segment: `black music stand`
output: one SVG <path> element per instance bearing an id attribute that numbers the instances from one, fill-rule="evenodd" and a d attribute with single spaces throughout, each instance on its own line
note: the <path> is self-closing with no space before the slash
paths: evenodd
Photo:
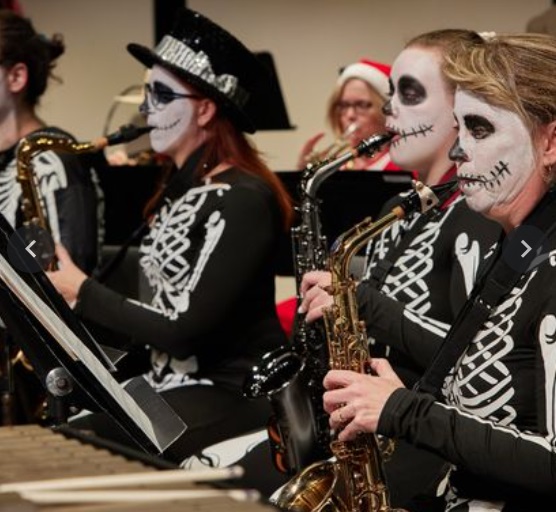
<path id="1" fill-rule="evenodd" d="M 413 174 L 409 171 L 350 171 L 337 172 L 331 175 L 323 182 L 318 191 L 317 196 L 319 200 L 321 231 L 330 247 L 339 235 L 367 217 L 378 218 L 380 212 L 386 202 L 398 194 L 412 189 Z M 292 242 L 290 236 L 285 236 L 282 241 L 279 255 L 278 274 L 289 276 L 294 275 L 292 252 Z M 300 182 L 303 171 L 279 171 L 277 174 L 288 190 L 297 206 L 300 201 Z"/>
<path id="2" fill-rule="evenodd" d="M 12 337 L 30 361 L 40 381 L 52 400 L 65 412 L 72 407 L 106 413 L 122 428 L 142 451 L 152 455 L 164 455 L 187 427 L 162 398 L 140 376 L 123 386 L 112 377 L 115 368 L 101 346 L 97 343 L 54 288 L 42 271 L 31 273 L 18 270 L 25 267 L 25 253 L 19 261 L 14 261 L 14 245 L 25 247 L 22 240 L 0 213 L 0 315 Z"/>
<path id="3" fill-rule="evenodd" d="M 281 88 L 277 71 L 273 57 L 271 53 L 266 51 L 263 51 L 254 53 L 267 71 L 266 82 L 260 84 L 253 94 L 246 106 L 247 112 L 253 120 L 257 129 L 261 131 L 274 130 L 288 130 L 296 128 L 290 122 Z"/>

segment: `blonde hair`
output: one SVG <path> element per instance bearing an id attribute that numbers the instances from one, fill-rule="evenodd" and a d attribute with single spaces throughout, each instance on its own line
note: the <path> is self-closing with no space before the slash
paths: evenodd
<path id="1" fill-rule="evenodd" d="M 556 81 L 553 76 L 556 65 L 556 38 L 550 35 L 529 33 L 492 35 L 482 37 L 472 45 L 456 45 L 444 56 L 443 73 L 452 84 L 472 93 L 491 104 L 517 113 L 529 128 L 533 136 L 540 126 L 550 123 L 556 119 Z"/>

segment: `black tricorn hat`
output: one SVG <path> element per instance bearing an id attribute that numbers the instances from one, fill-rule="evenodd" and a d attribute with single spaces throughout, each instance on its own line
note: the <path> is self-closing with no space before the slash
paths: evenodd
<path id="1" fill-rule="evenodd" d="M 199 13 L 185 8 L 179 12 L 174 28 L 163 37 L 154 50 L 135 43 L 127 44 L 127 51 L 149 69 L 156 63 L 182 78 L 217 103 L 231 120 L 241 130 L 253 134 L 256 130 L 253 120 L 248 115 L 245 108 L 250 97 L 264 82 L 266 70 L 256 56 L 235 37 L 227 31 Z"/>

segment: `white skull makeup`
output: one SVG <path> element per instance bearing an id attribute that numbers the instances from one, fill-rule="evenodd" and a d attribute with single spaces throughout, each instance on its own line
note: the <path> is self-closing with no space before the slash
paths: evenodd
<path id="1" fill-rule="evenodd" d="M 150 91 L 146 96 L 141 109 L 147 117 L 147 124 L 155 128 L 149 132 L 152 147 L 154 151 L 172 156 L 181 144 L 190 134 L 194 110 L 193 102 L 197 95 L 190 90 L 172 74 L 160 66 L 154 65 L 150 74 L 148 87 Z"/>
<path id="2" fill-rule="evenodd" d="M 449 150 L 455 139 L 454 123 L 452 114 L 453 106 L 453 95 L 445 82 L 440 70 L 440 58 L 437 50 L 411 47 L 402 51 L 394 62 L 391 73 L 392 95 L 384 110 L 387 115 L 386 122 L 387 129 L 397 134 L 390 145 L 390 155 L 393 161 L 402 168 L 423 171 L 430 170 L 437 158 L 446 158 Z"/>
<path id="3" fill-rule="evenodd" d="M 470 208 L 478 212 L 488 213 L 493 207 L 510 203 L 520 192 L 535 170 L 535 156 L 533 144 L 529 131 L 521 118 L 514 112 L 489 104 L 482 99 L 466 91 L 457 90 L 455 97 L 454 114 L 459 125 L 459 137 L 449 156 L 458 162 L 457 173 L 461 189 Z"/>

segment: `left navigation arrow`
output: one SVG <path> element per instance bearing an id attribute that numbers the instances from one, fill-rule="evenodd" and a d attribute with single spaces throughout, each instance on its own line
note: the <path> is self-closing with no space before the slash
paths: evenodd
<path id="1" fill-rule="evenodd" d="M 8 255 L 9 263 L 20 271 L 33 273 L 50 270 L 52 262 L 55 261 L 55 244 L 53 238 L 47 230 L 33 224 L 29 224 L 21 227 L 11 234 L 8 243 Z"/>
<path id="2" fill-rule="evenodd" d="M 31 249 L 31 248 L 36 242 L 37 241 L 33 240 L 25 247 L 25 249 L 32 257 L 36 257 L 36 255 Z"/>

